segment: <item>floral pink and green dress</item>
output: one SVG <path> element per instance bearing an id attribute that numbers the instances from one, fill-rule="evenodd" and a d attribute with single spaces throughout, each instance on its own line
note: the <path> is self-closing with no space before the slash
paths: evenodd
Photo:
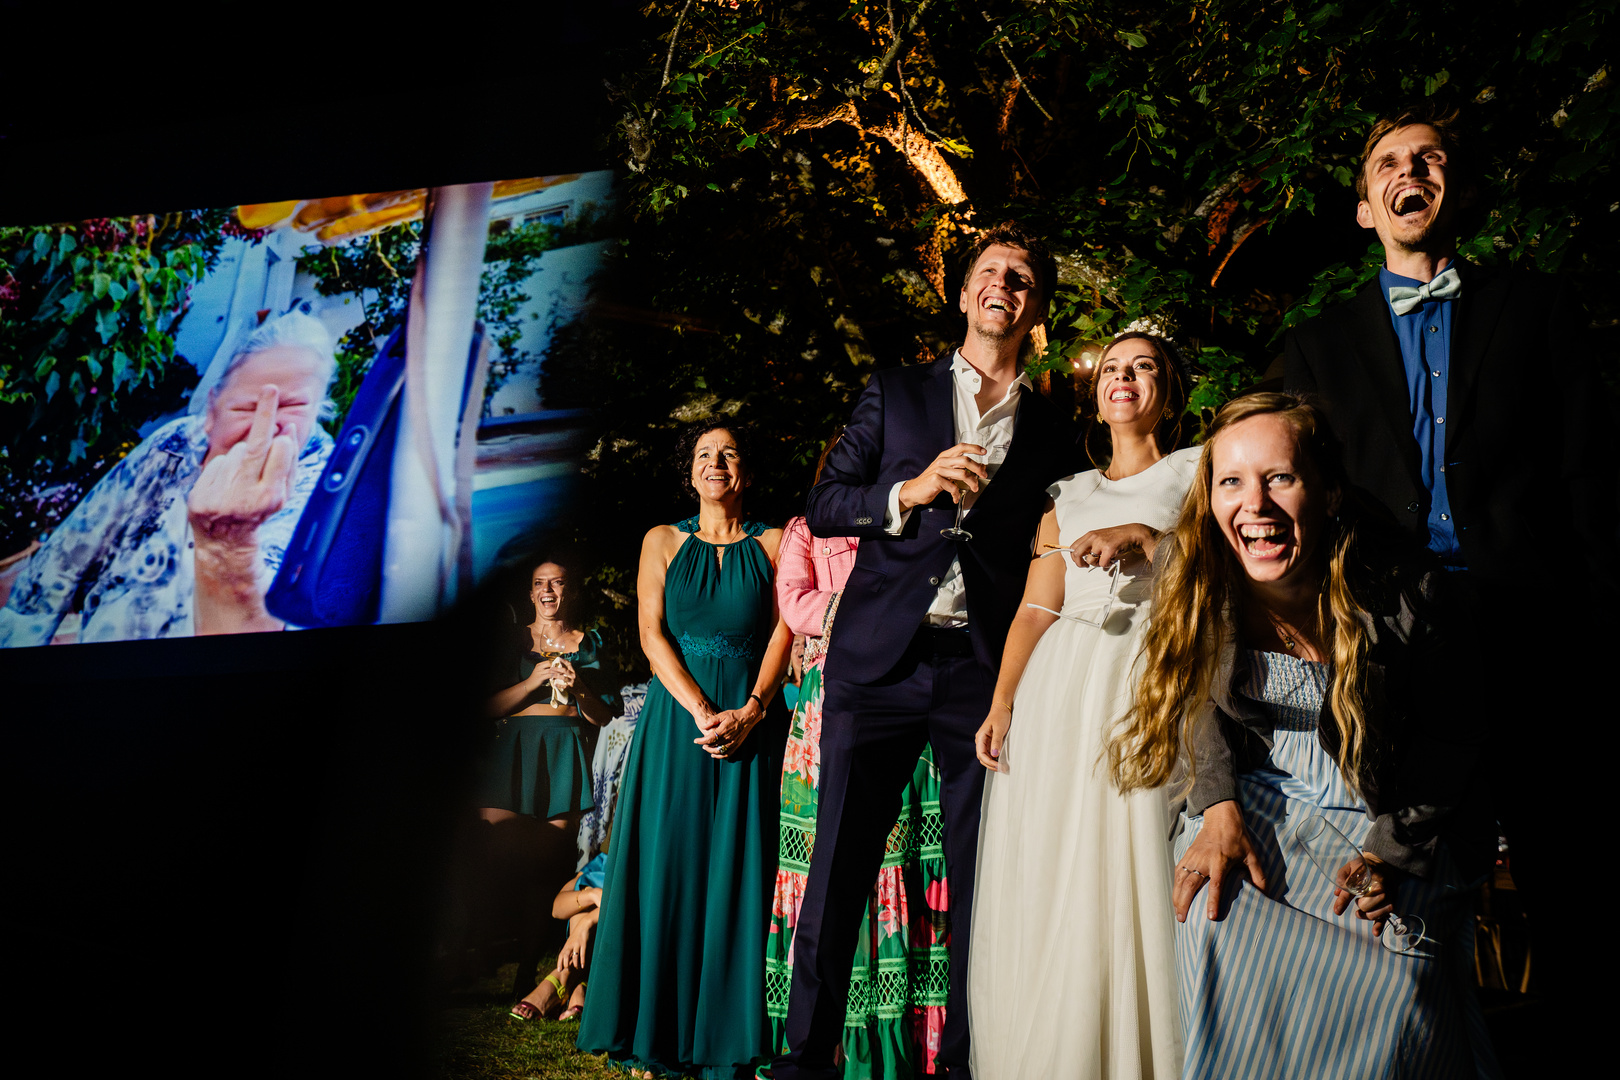
<path id="1" fill-rule="evenodd" d="M 895 1080 L 934 1072 L 948 990 L 946 869 L 941 843 L 940 774 L 926 745 L 902 800 L 857 941 L 843 1039 L 846 1080 Z M 766 959 L 767 1008 L 778 1054 L 786 1053 L 785 1028 L 791 986 L 793 940 L 815 838 L 823 694 L 821 670 L 842 587 L 856 558 L 857 539 L 813 537 L 802 516 L 789 521 L 780 546 L 776 587 L 781 614 L 795 633 L 805 634 L 804 675 L 784 754 L 781 801 L 779 861 Z"/>

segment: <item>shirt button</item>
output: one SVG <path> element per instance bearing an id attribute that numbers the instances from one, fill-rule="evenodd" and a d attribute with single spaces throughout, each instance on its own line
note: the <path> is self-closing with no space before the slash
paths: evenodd
<path id="1" fill-rule="evenodd" d="M 823 550 L 823 554 L 830 554 L 830 546 L 824 546 Z"/>
<path id="2" fill-rule="evenodd" d="M 1438 326 L 1430 326 L 1429 330 L 1432 334 L 1438 331 Z"/>
<path id="3" fill-rule="evenodd" d="M 940 583 L 940 577 L 929 577 L 929 585 L 937 587 Z"/>
<path id="4" fill-rule="evenodd" d="M 1430 373 L 1435 377 L 1439 377 L 1441 373 L 1437 370 L 1434 370 Z"/>
<path id="5" fill-rule="evenodd" d="M 1416 502 L 1412 502 L 1407 508 L 1408 512 L 1415 513 L 1419 512 L 1420 508 L 1419 504 Z"/>
<path id="6" fill-rule="evenodd" d="M 1442 521 L 1449 521 L 1450 519 L 1448 514 L 1442 513 L 1440 516 Z"/>
<path id="7" fill-rule="evenodd" d="M 1444 417 L 1437 417 L 1435 421 L 1436 424 L 1444 424 Z"/>

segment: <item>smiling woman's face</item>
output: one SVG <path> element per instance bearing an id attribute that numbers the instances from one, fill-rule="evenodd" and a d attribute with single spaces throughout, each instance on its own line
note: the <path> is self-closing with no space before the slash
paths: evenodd
<path id="1" fill-rule="evenodd" d="M 567 580 L 564 568 L 558 564 L 547 562 L 536 566 L 531 576 L 531 599 L 540 618 L 550 621 L 558 619 L 563 612 Z"/>
<path id="2" fill-rule="evenodd" d="M 1285 588 L 1317 577 L 1329 515 L 1336 511 L 1340 495 L 1326 486 L 1302 447 L 1293 426 L 1276 414 L 1260 414 L 1241 421 L 1219 433 L 1211 449 L 1211 507 L 1217 523 L 1248 578 L 1256 585 Z"/>
<path id="3" fill-rule="evenodd" d="M 695 445 L 692 469 L 692 485 L 701 497 L 716 501 L 722 500 L 729 494 L 740 494 L 747 485 L 747 474 L 736 441 L 728 429 L 716 428 L 702 434 Z"/>
<path id="4" fill-rule="evenodd" d="M 314 428 L 323 390 L 319 374 L 320 360 L 312 351 L 301 346 L 277 345 L 253 354 L 240 365 L 220 388 L 205 416 L 204 427 L 209 443 L 208 459 L 227 452 L 247 436 L 252 426 L 261 390 L 272 385 L 279 391 L 272 436 L 286 435 L 292 439 L 297 453 L 302 451 Z"/>
<path id="5" fill-rule="evenodd" d="M 1116 343 L 1106 351 L 1100 365 L 1097 382 L 1097 403 L 1100 419 L 1111 427 L 1144 426 L 1150 430 L 1161 420 L 1165 401 L 1165 380 L 1168 376 L 1164 362 L 1151 341 L 1134 338 Z"/>

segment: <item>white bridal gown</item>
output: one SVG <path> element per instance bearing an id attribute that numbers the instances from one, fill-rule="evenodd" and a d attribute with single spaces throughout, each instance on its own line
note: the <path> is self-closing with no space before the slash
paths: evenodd
<path id="1" fill-rule="evenodd" d="M 972 1072 L 977 1080 L 1178 1078 L 1184 1048 L 1177 1002 L 1169 808 L 1163 789 L 1121 796 L 1108 777 L 1102 756 L 1106 734 L 1129 708 L 1148 611 L 1152 567 L 1139 555 L 1122 564 L 1113 612 L 1099 628 L 1080 619 L 1097 617 L 1110 592 L 1109 571 L 1077 567 L 1066 556 L 1063 614 L 1038 641 L 1016 692 L 1013 721 L 1000 758 L 1006 771 L 989 774 L 984 793 L 968 977 Z M 1198 462 L 1198 448 L 1169 454 L 1147 470 L 1115 482 L 1093 470 L 1059 482 L 1050 488 L 1064 545 L 1093 529 L 1138 522 L 1160 531 L 1173 527 Z"/>

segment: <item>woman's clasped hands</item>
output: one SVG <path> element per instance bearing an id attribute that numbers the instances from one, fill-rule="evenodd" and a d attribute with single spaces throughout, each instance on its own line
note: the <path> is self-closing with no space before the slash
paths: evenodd
<path id="1" fill-rule="evenodd" d="M 728 760 L 741 746 L 753 728 L 764 715 L 764 709 L 757 697 L 751 696 L 741 708 L 716 711 L 704 701 L 702 711 L 693 713 L 694 721 L 703 734 L 692 741 L 717 760 Z"/>

